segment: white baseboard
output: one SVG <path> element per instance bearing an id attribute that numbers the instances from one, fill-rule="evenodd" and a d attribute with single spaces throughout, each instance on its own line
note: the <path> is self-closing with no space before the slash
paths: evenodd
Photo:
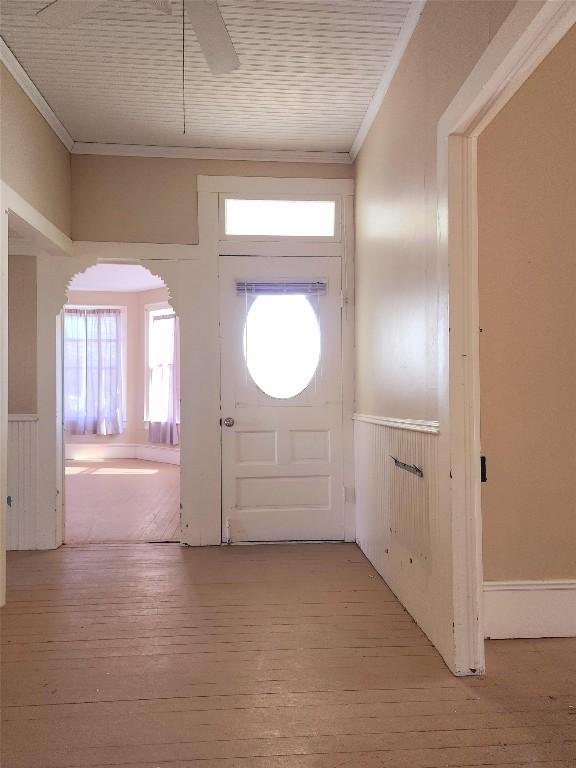
<path id="1" fill-rule="evenodd" d="M 67 460 L 103 460 L 126 459 L 138 459 L 180 465 L 180 447 L 155 444 L 115 444 L 93 443 L 67 443 L 65 447 L 65 456 Z"/>
<path id="2" fill-rule="evenodd" d="M 156 444 L 150 444 L 148 445 L 137 445 L 135 458 L 152 461 L 180 465 L 180 447 Z"/>
<path id="3" fill-rule="evenodd" d="M 559 581 L 528 581 L 484 582 L 484 633 L 486 638 L 499 639 L 514 638 L 569 637 L 576 636 L 576 580 L 563 580 Z"/>

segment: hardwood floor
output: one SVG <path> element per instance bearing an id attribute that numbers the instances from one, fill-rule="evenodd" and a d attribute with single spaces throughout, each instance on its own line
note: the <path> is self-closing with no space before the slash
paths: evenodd
<path id="1" fill-rule="evenodd" d="M 3 768 L 68 768 L 116 766 L 127 768 L 440 768 L 471 766 L 567 768 L 576 766 L 576 640 L 489 642 L 487 678 L 455 678 L 355 545 L 295 545 L 190 549 L 174 545 L 133 544 L 61 548 L 57 551 L 8 553 L 9 596 L 2 623 Z"/>
<path id="2" fill-rule="evenodd" d="M 146 542 L 179 541 L 180 509 L 180 468 L 174 465 L 134 459 L 108 461 L 87 461 L 77 460 L 66 463 L 66 544 L 102 543 L 135 541 Z"/>

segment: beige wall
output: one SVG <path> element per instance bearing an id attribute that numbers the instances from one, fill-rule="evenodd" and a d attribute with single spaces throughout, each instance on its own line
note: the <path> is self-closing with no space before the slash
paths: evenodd
<path id="1" fill-rule="evenodd" d="M 576 28 L 572 29 L 483 133 L 479 142 L 479 228 L 481 344 L 481 450 L 487 455 L 488 481 L 483 487 L 484 559 L 485 577 L 490 580 L 576 579 L 576 86 Z"/>
<path id="2" fill-rule="evenodd" d="M 378 416 L 433 420 L 437 415 L 436 370 L 436 312 L 437 290 L 435 269 L 437 208 L 436 195 L 436 132 L 439 119 L 514 4 L 498 0 L 489 2 L 428 2 L 380 110 L 357 160 L 356 225 L 357 411 Z"/>
<path id="3" fill-rule="evenodd" d="M 73 221 L 73 240 L 123 242 L 192 243 L 198 242 L 197 223 L 197 175 L 261 176 L 327 178 L 352 178 L 354 166 L 342 164 L 312 164 L 298 163 L 206 161 L 182 159 L 145 158 L 73 155 L 72 160 Z"/>
<path id="4" fill-rule="evenodd" d="M 68 236 L 71 232 L 71 181 L 70 154 L 4 66 L 0 63 L 0 178 Z"/>
<path id="5" fill-rule="evenodd" d="M 105 436 L 93 435 L 66 435 L 66 442 L 72 443 L 133 444 L 144 444 L 148 442 L 147 430 L 144 421 L 145 376 L 145 307 L 149 304 L 159 303 L 168 299 L 168 290 L 163 288 L 157 290 L 138 292 L 69 291 L 69 304 L 105 306 L 119 306 L 126 307 L 126 366 L 124 384 L 126 395 L 125 431 L 118 435 Z"/>
<path id="6" fill-rule="evenodd" d="M 9 343 L 8 362 L 8 409 L 10 414 L 36 414 L 37 402 L 37 365 L 36 361 L 37 347 L 37 326 L 36 295 L 37 285 L 36 258 L 32 256 L 9 256 L 8 271 L 8 339 Z"/>
<path id="7" fill-rule="evenodd" d="M 70 155 L 41 115 L 4 66 L 0 64 L 0 177 L 62 231 L 76 240 L 171 243 L 197 243 L 196 182 L 197 174 L 218 175 L 338 178 L 352 178 L 354 171 L 352 165 L 170 159 Z"/>

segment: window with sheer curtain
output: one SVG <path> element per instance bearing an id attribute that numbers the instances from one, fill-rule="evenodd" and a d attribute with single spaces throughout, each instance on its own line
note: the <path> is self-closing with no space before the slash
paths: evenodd
<path id="1" fill-rule="evenodd" d="M 149 425 L 149 440 L 154 443 L 173 445 L 179 444 L 180 414 L 179 328 L 178 319 L 172 310 L 168 308 L 149 309 L 147 313 L 148 320 L 147 335 L 147 386 L 146 419 Z"/>
<path id="2" fill-rule="evenodd" d="M 112 435 L 124 432 L 122 364 L 122 313 L 120 308 L 66 308 L 64 312 L 64 414 L 65 428 L 71 435 Z"/>

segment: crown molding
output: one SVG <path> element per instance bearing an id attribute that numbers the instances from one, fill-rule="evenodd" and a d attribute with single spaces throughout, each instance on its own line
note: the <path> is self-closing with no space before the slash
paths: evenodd
<path id="1" fill-rule="evenodd" d="M 351 164 L 352 160 L 348 152 L 335 152 L 313 151 L 238 149 L 201 147 L 167 146 L 86 142 L 74 142 L 71 152 L 78 155 L 100 155 L 130 157 L 146 157 L 235 161 L 264 161 L 271 162 Z"/>
<path id="2" fill-rule="evenodd" d="M 381 80 L 377 87 L 353 142 L 350 152 L 351 159 L 355 159 L 373 123 L 386 95 L 424 8 L 426 0 L 414 0 L 406 17 L 392 55 Z"/>
<path id="3" fill-rule="evenodd" d="M 40 92 L 1 36 L 0 37 L 0 60 L 32 102 L 36 108 L 44 118 L 57 136 L 67 149 L 71 151 L 74 144 L 74 140 Z"/>
<path id="4" fill-rule="evenodd" d="M 59 139 L 72 154 L 87 155 L 101 155 L 135 157 L 151 157 L 208 160 L 285 162 L 294 163 L 351 164 L 352 160 L 348 152 L 240 149 L 141 145 L 89 142 L 76 142 L 47 102 L 6 43 L 0 35 L 0 60 L 45 119 Z"/>

